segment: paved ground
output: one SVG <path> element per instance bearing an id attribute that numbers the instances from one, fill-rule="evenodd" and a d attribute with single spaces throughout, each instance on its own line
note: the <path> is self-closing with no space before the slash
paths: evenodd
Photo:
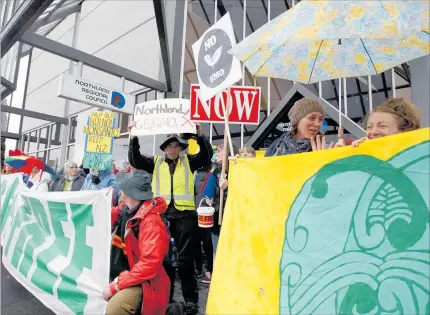
<path id="1" fill-rule="evenodd" d="M 1 315 L 53 315 L 54 313 L 49 310 L 11 276 L 2 264 L 1 267 Z M 204 314 L 206 306 L 208 290 L 209 286 L 199 283 L 199 289 L 200 299 L 199 304 L 200 310 L 200 314 Z M 175 293 L 174 298 L 177 302 L 182 300 L 182 295 L 179 281 L 175 285 Z"/>
<path id="2" fill-rule="evenodd" d="M 41 303 L 29 292 L 16 281 L 1 264 L 1 314 L 6 315 L 53 315 L 54 313 L 49 310 Z"/>
<path id="3" fill-rule="evenodd" d="M 205 314 L 206 307 L 209 288 L 209 285 L 203 284 L 199 282 L 198 284 L 199 290 L 199 315 Z M 183 301 L 181 289 L 181 285 L 179 280 L 178 278 L 175 284 L 175 290 L 174 297 L 173 297 L 175 301 Z"/>

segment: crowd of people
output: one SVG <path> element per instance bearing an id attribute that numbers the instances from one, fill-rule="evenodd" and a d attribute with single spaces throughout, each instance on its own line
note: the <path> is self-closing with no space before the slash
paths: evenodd
<path id="1" fill-rule="evenodd" d="M 240 150 L 220 145 L 216 146 L 216 159 L 213 160 L 213 148 L 202 132 L 201 126 L 197 124 L 197 134 L 193 136 L 200 148 L 197 154 L 181 154 L 189 147 L 183 136 L 176 134 L 168 135 L 159 148 L 165 153 L 160 156 L 146 156 L 141 154 L 138 138 L 131 136 L 128 155 L 129 166 L 119 168 L 115 164 L 112 171 L 87 170 L 71 161 L 67 162 L 58 177 L 52 181 L 37 166 L 24 180 L 30 189 L 42 191 L 69 191 L 110 189 L 113 195 L 112 222 L 112 242 L 110 268 L 110 283 L 103 291 L 107 303 L 107 314 L 165 314 L 169 306 L 180 302 L 173 300 L 174 286 L 178 275 L 184 301 L 183 313 L 192 315 L 198 313 L 198 280 L 207 285 L 211 282 L 215 255 L 221 229 L 218 220 L 222 191 L 224 205 L 228 197 L 228 164 L 224 177 L 221 171 L 224 153 L 235 158 L 253 158 L 256 154 L 254 148 L 246 147 Z M 357 140 L 344 139 L 341 132 L 337 142 L 327 145 L 325 137 L 321 131 L 325 114 L 323 106 L 313 99 L 304 98 L 295 103 L 289 113 L 292 129 L 286 132 L 267 149 L 265 156 L 270 157 L 329 149 L 349 145 L 356 147 L 366 141 L 420 128 L 420 117 L 417 107 L 401 98 L 389 99 L 370 113 L 366 123 L 366 137 Z M 215 224 L 209 228 L 199 227 L 196 211 L 201 204 L 215 208 Z M 129 130 L 135 126 L 131 123 Z"/>

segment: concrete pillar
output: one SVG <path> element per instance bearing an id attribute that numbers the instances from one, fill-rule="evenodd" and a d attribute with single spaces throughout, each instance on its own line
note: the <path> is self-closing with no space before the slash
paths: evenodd
<path id="1" fill-rule="evenodd" d="M 419 108 L 421 112 L 421 127 L 428 127 L 430 124 L 430 91 L 429 87 L 430 83 L 430 56 L 426 56 L 414 60 L 410 62 L 411 83 L 412 91 L 412 100 Z"/>

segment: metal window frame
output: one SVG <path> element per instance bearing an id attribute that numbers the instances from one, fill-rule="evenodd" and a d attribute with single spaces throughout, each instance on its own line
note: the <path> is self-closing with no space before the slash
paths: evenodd
<path id="1" fill-rule="evenodd" d="M 123 77 L 129 81 L 148 87 L 155 90 L 163 91 L 163 92 L 167 91 L 167 87 L 166 83 L 161 82 L 131 70 L 92 55 L 77 49 L 36 34 L 27 32 L 21 37 L 21 41 L 34 47 L 56 55 L 76 62 L 81 62 L 85 65 L 90 67 L 119 77 Z"/>
<path id="2" fill-rule="evenodd" d="M 47 8 L 51 5 L 54 0 L 26 0 L 21 3 L 17 10 L 13 13 L 11 17 L 2 28 L 0 33 L 1 41 L 1 57 L 3 57 L 10 49 L 31 26 Z"/>
<path id="3" fill-rule="evenodd" d="M 23 109 L 6 105 L 1 105 L 1 111 L 9 113 L 37 119 L 54 122 L 67 125 L 69 121 L 65 118 L 60 117 L 42 113 L 34 111 Z"/>

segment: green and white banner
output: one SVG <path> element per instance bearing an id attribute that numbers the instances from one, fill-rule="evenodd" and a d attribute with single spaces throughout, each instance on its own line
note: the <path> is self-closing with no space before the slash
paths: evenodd
<path id="1" fill-rule="evenodd" d="M 104 287 L 108 284 L 109 276 L 110 246 L 110 220 L 111 196 L 104 191 L 43 193 L 30 191 L 22 181 L 22 174 L 1 176 L 1 211 L 0 215 L 1 241 L 3 248 L 2 262 L 14 278 L 51 310 L 57 314 L 104 314 L 106 306 L 102 293 Z"/>

